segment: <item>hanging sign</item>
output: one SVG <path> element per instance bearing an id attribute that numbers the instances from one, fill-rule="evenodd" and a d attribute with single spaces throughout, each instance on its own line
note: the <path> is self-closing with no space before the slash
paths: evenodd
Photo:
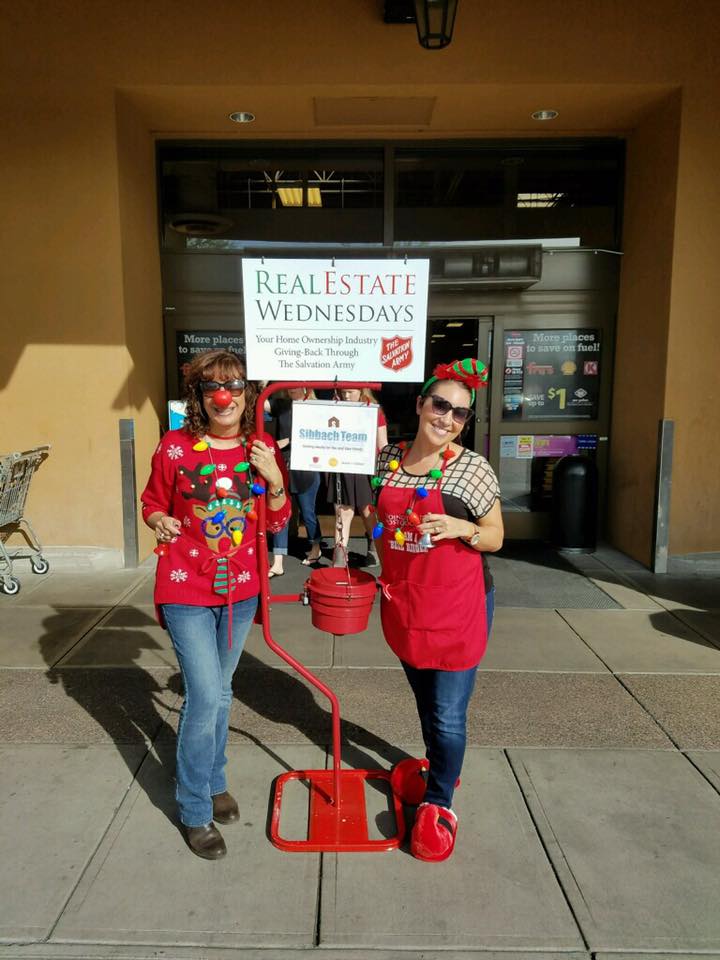
<path id="1" fill-rule="evenodd" d="M 242 260 L 243 289 L 248 378 L 300 381 L 313 379 L 397 382 L 423 382 L 424 375 L 429 263 L 428 259 L 390 260 L 267 259 Z"/>
<path id="2" fill-rule="evenodd" d="M 305 401 L 292 404 L 291 469 L 336 473 L 375 474 L 378 406 L 373 404 L 324 401 Z"/>

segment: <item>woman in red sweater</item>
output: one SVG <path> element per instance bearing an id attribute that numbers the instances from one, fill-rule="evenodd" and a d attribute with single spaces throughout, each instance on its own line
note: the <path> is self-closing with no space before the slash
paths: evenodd
<path id="1" fill-rule="evenodd" d="M 153 457 L 150 477 L 142 495 L 143 519 L 156 532 L 158 560 L 154 598 L 161 623 L 168 629 L 182 674 L 185 698 L 181 711 L 177 740 L 176 795 L 181 821 L 190 850 L 205 859 L 218 859 L 227 852 L 224 841 L 214 822 L 232 823 L 240 817 L 237 803 L 227 790 L 225 751 L 232 694 L 232 678 L 256 611 L 259 588 L 256 533 L 258 496 L 267 496 L 267 527 L 276 533 L 288 523 L 290 512 L 283 459 L 269 436 L 253 437 L 253 422 L 257 385 L 247 382 L 244 362 L 232 353 L 216 349 L 194 357 L 185 380 L 187 414 L 184 428 L 165 433 Z"/>

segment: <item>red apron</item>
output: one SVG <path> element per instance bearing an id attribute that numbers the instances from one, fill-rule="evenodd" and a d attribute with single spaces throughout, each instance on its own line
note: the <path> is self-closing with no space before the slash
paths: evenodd
<path id="1" fill-rule="evenodd" d="M 378 503 L 378 516 L 385 526 L 383 547 L 381 616 L 384 635 L 389 646 L 400 659 L 414 667 L 458 671 L 476 666 L 484 654 L 487 641 L 486 604 L 481 554 L 456 539 L 441 540 L 428 550 L 420 546 L 420 533 L 408 523 L 403 529 L 406 539 L 402 547 L 393 540 L 393 532 L 404 519 L 413 491 L 388 485 L 382 488 Z M 432 488 L 425 499 L 416 503 L 414 509 L 421 516 L 427 513 L 444 514 L 441 490 Z"/>

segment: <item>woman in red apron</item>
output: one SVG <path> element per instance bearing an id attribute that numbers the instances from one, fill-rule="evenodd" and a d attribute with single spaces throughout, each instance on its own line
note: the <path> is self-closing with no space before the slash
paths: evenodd
<path id="1" fill-rule="evenodd" d="M 375 535 L 382 546 L 382 624 L 386 641 L 400 659 L 415 696 L 426 750 L 426 759 L 401 761 L 393 772 L 393 788 L 407 803 L 420 803 L 411 837 L 411 852 L 421 860 L 445 860 L 453 851 L 458 822 L 451 805 L 465 753 L 467 707 L 473 690 L 477 668 L 486 648 L 491 603 L 486 602 L 486 566 L 481 553 L 499 550 L 504 540 L 497 481 L 486 459 L 455 442 L 472 416 L 476 389 L 487 384 L 487 368 L 473 359 L 437 367 L 417 398 L 418 431 L 411 445 L 389 445 L 381 451 L 375 484 L 379 489 Z"/>
<path id="2" fill-rule="evenodd" d="M 270 436 L 252 437 L 256 385 L 246 381 L 242 359 L 220 349 L 197 355 L 189 365 L 186 381 L 187 416 L 184 428 L 166 432 L 153 456 L 151 475 L 142 496 L 144 522 L 154 530 L 158 542 L 155 601 L 161 623 L 168 629 L 182 674 L 185 697 L 180 716 L 176 756 L 176 796 L 181 821 L 190 850 L 204 859 L 218 859 L 226 853 L 225 843 L 214 821 L 224 825 L 239 820 L 238 804 L 227 790 L 225 752 L 232 695 L 232 678 L 256 611 L 259 589 L 256 530 L 258 497 L 267 497 L 267 528 L 276 534 L 289 521 L 290 509 L 285 489 L 284 463 Z"/>

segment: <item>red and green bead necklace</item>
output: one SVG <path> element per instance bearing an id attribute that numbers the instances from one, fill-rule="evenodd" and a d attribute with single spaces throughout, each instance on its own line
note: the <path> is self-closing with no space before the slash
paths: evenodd
<path id="1" fill-rule="evenodd" d="M 409 525 L 417 527 L 422 521 L 422 517 L 414 510 L 418 501 L 427 499 L 429 492 L 426 486 L 422 485 L 414 488 L 402 521 L 392 532 L 394 541 L 400 546 L 404 545 L 406 538 L 405 532 Z M 440 466 L 429 471 L 428 476 L 436 481 L 435 488 L 441 489 L 444 472 L 448 462 L 454 455 L 451 449 L 447 448 L 440 453 Z M 402 442 L 398 446 L 404 450 L 401 461 L 394 458 L 388 462 L 388 467 L 391 473 L 396 473 L 402 466 L 411 447 Z M 373 539 L 377 539 L 382 536 L 386 529 L 382 521 L 378 520 L 373 528 L 372 535 Z M 372 476 L 371 485 L 377 498 L 383 480 L 377 476 Z M 433 546 L 428 536 L 428 541 L 424 546 Z M 370 508 L 375 513 L 375 505 Z"/>

